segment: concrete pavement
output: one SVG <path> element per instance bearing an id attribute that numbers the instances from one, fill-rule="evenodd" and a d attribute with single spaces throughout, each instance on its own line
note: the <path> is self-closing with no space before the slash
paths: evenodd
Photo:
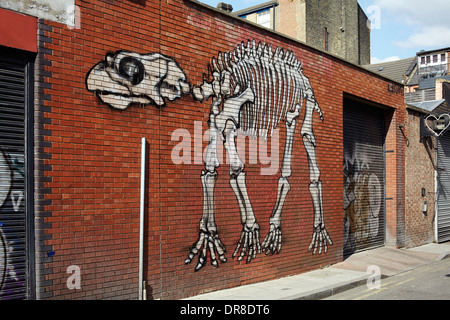
<path id="1" fill-rule="evenodd" d="M 369 266 L 378 266 L 382 278 L 389 277 L 450 256 L 450 242 L 442 244 L 429 244 L 410 249 L 398 249 L 387 247 L 383 247 L 354 254 L 342 262 L 329 267 L 285 278 L 218 291 L 189 298 L 184 300 L 313 300 L 328 297 L 332 295 L 367 283 L 369 277 L 375 275 L 367 270 Z"/>

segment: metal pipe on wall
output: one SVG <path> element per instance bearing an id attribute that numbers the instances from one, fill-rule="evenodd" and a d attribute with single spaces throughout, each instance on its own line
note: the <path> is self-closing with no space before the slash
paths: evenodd
<path id="1" fill-rule="evenodd" d="M 143 267 L 144 245 L 144 225 L 145 219 L 144 215 L 145 209 L 145 185 L 146 167 L 145 163 L 146 155 L 146 139 L 142 137 L 141 142 L 141 160 L 140 195 L 140 220 L 139 235 L 140 233 L 139 240 L 139 300 L 144 300 L 146 299 L 145 295 L 145 291 L 143 277 Z"/>

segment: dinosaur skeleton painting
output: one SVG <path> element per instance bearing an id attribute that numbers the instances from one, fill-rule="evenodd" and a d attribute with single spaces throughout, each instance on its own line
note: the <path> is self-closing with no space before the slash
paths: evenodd
<path id="1" fill-rule="evenodd" d="M 201 175 L 203 191 L 203 212 L 199 225 L 199 236 L 192 246 L 185 263 L 189 265 L 197 254 L 199 259 L 194 271 L 199 270 L 206 264 L 208 253 L 213 266 L 218 267 L 219 261 L 226 262 L 225 248 L 219 236 L 215 220 L 214 201 L 214 190 L 218 174 L 219 161 L 217 155 L 218 143 L 220 138 L 230 159 L 229 165 L 230 185 L 236 197 L 240 212 L 242 231 L 232 257 L 250 262 L 262 251 L 268 254 L 280 253 L 282 244 L 281 217 L 286 197 L 290 189 L 292 154 L 295 132 L 300 112 L 304 107 L 304 118 L 300 132 L 307 155 L 310 181 L 309 187 L 314 213 L 314 222 L 311 241 L 308 250 L 320 254 L 327 251 L 332 242 L 324 223 L 320 172 L 316 158 L 316 141 L 313 131 L 313 116 L 316 111 L 323 121 L 323 116 L 309 81 L 302 71 L 302 64 L 291 51 L 264 45 L 253 40 L 239 45 L 232 51 L 221 53 L 212 59 L 202 84 L 191 87 L 187 82 L 184 73 L 174 60 L 157 53 L 145 55 L 123 51 L 107 55 L 105 60 L 95 65 L 87 75 L 86 84 L 89 91 L 94 91 L 102 101 L 114 108 L 124 109 L 133 103 L 164 105 L 164 99 L 173 100 L 190 92 L 196 101 L 211 100 L 209 119 L 210 135 L 205 157 L 205 167 Z M 283 120 L 286 127 L 286 142 L 278 185 L 276 201 L 270 218 L 268 234 L 261 243 L 259 226 L 248 195 L 244 165 L 238 154 L 235 140 L 239 133 L 249 136 L 268 138 Z"/>

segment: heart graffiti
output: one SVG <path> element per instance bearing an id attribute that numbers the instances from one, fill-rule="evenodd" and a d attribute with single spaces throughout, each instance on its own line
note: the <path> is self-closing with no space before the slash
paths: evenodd
<path id="1" fill-rule="evenodd" d="M 439 116 L 434 115 L 430 114 L 425 120 L 425 124 L 428 129 L 437 137 L 441 136 L 448 128 L 450 125 L 450 115 L 448 114 L 443 114 Z"/>

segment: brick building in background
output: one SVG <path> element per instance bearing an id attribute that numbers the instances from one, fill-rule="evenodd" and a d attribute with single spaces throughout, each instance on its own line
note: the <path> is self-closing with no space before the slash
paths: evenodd
<path id="1" fill-rule="evenodd" d="M 353 63 L 362 65 L 370 64 L 370 25 L 367 16 L 356 0 L 335 1 L 329 0 L 301 0 L 297 1 L 287 0 L 274 0 L 234 12 L 235 15 L 303 42 L 318 49 L 329 52 Z"/>
<path id="2" fill-rule="evenodd" d="M 328 53 L 247 22 L 235 16 L 194 1 L 67 0 L 70 10 L 45 6 L 45 0 L 39 7 L 12 7 L 0 9 L 1 103 L 2 120 L 1 187 L 1 299 L 137 299 L 145 291 L 148 299 L 178 299 L 202 293 L 293 275 L 341 261 L 345 255 L 383 245 L 403 246 L 408 236 L 405 220 L 405 136 L 402 130 L 408 121 L 402 85 Z"/>
<path id="3" fill-rule="evenodd" d="M 403 130 L 407 144 L 405 157 L 406 161 L 406 211 L 405 215 L 406 231 L 405 246 L 412 247 L 433 241 L 443 242 L 450 240 L 450 216 L 449 203 L 450 195 L 449 191 L 450 179 L 447 173 L 450 169 L 450 159 L 448 155 L 450 150 L 449 135 L 447 126 L 450 122 L 450 96 L 448 92 L 450 85 L 448 48 L 438 49 L 418 52 L 416 56 L 402 60 L 363 66 L 366 68 L 383 76 L 405 85 L 405 101 L 407 105 L 408 119 Z"/>

